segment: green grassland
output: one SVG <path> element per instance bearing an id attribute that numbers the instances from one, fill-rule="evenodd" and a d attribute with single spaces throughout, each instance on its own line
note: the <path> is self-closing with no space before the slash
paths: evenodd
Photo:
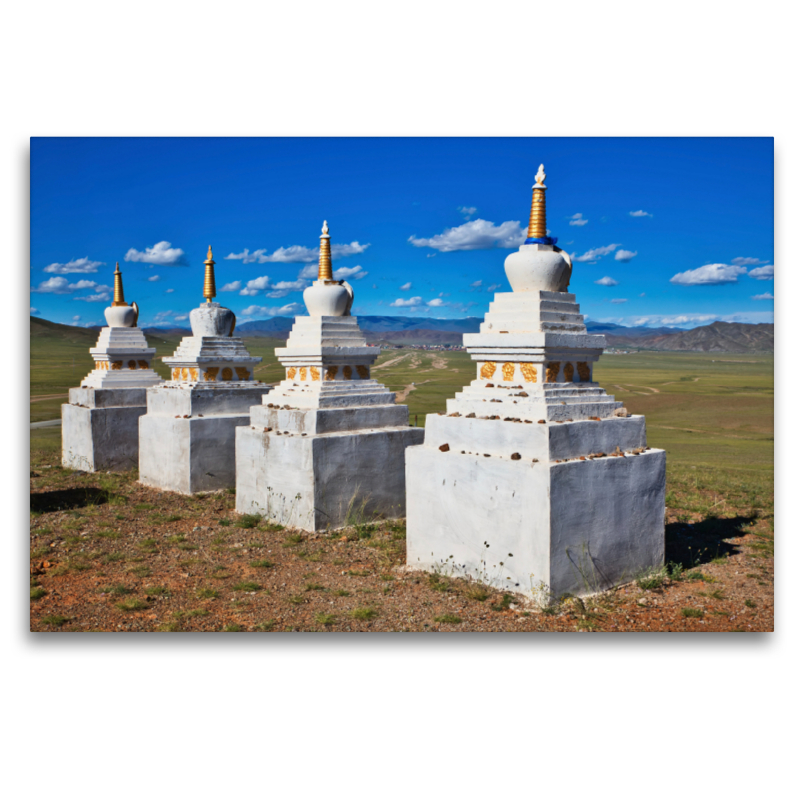
<path id="1" fill-rule="evenodd" d="M 747 499 L 750 506 L 771 514 L 773 487 L 774 410 L 774 357 L 765 355 L 652 352 L 643 351 L 626 355 L 604 355 L 595 370 L 595 380 L 624 404 L 631 413 L 646 415 L 649 445 L 667 450 L 669 490 L 681 493 L 683 508 L 692 508 L 692 499 L 696 494 L 698 512 L 711 491 Z M 412 424 L 424 425 L 425 415 L 445 410 L 445 402 L 475 377 L 475 364 L 466 352 L 391 349 L 381 352 L 372 375 L 397 393 L 414 386 L 406 398 Z M 69 387 L 76 386 L 93 365 L 87 349 L 96 341 L 96 332 L 75 330 L 67 336 L 60 325 L 58 331 L 39 330 L 31 339 L 31 421 L 58 418 Z M 253 338 L 244 340 L 251 353 L 264 359 L 255 376 L 268 384 L 281 380 L 285 372 L 274 358 L 274 348 L 284 344 L 275 339 Z M 60 446 L 60 428 L 31 430 L 32 448 L 56 457 Z M 156 371 L 165 378 L 169 373 L 159 358 L 174 352 L 178 338 L 149 336 L 149 343 L 157 349 Z M 56 399 L 33 401 L 35 396 L 63 395 Z"/>

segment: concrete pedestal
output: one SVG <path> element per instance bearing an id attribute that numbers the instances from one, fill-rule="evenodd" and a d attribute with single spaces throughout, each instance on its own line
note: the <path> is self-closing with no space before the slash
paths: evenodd
<path id="1" fill-rule="evenodd" d="M 354 316 L 297 317 L 285 348 L 276 349 L 276 355 L 286 369 L 286 377 L 259 407 L 251 409 L 251 424 L 236 431 L 237 509 L 240 513 L 257 513 L 282 524 L 310 531 L 336 528 L 378 516 L 393 518 L 405 515 L 405 448 L 423 442 L 424 430 L 408 426 L 408 406 L 394 404 L 395 394 L 370 376 L 370 368 L 381 349 L 368 346 Z"/>
<path id="2" fill-rule="evenodd" d="M 424 445 L 406 450 L 407 516 L 407 564 L 412 567 L 471 577 L 498 588 L 527 594 L 541 602 L 568 594 L 586 595 L 632 579 L 641 571 L 664 565 L 665 451 L 646 448 L 643 416 L 546 424 L 428 415 Z"/>
<path id="3" fill-rule="evenodd" d="M 62 404 L 62 465 L 67 468 L 89 472 L 104 471 L 121 471 L 136 467 L 138 461 L 139 439 L 138 425 L 140 417 L 146 413 L 146 388 L 103 389 L 87 388 L 71 388 L 69 392 L 69 404 Z"/>
<path id="4" fill-rule="evenodd" d="M 423 442 L 423 429 L 408 427 L 408 410 L 406 406 L 392 404 L 350 408 L 294 409 L 261 406 L 251 409 L 251 424 L 236 430 L 237 512 L 256 513 L 284 525 L 314 531 L 340 527 L 377 517 L 393 518 L 405 516 L 406 477 L 404 468 L 406 447 Z"/>
<path id="5" fill-rule="evenodd" d="M 147 486 L 188 494 L 234 487 L 236 483 L 235 446 L 235 431 L 238 426 L 250 425 L 249 409 L 271 389 L 266 385 L 249 381 L 240 383 L 217 384 L 213 382 L 192 384 L 167 383 L 147 390 L 147 412 L 139 422 L 139 481 Z"/>

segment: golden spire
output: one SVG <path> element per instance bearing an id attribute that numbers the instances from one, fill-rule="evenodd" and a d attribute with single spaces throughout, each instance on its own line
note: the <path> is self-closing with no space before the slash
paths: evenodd
<path id="1" fill-rule="evenodd" d="M 541 164 L 535 177 L 536 183 L 533 187 L 533 192 L 527 237 L 529 239 L 545 238 L 547 236 L 545 191 L 547 187 L 544 185 L 545 175 L 543 164 Z"/>
<path id="2" fill-rule="evenodd" d="M 320 238 L 320 251 L 319 256 L 318 279 L 328 281 L 333 280 L 331 264 L 331 260 L 330 237 L 328 231 L 327 221 L 323 221 L 322 234 Z"/>
<path id="3" fill-rule="evenodd" d="M 207 257 L 205 263 L 205 273 L 203 295 L 206 299 L 207 303 L 211 303 L 212 299 L 216 296 L 216 291 L 214 269 L 215 262 L 213 259 L 211 246 L 209 245 Z"/>
<path id="4" fill-rule="evenodd" d="M 124 301 L 124 295 L 122 279 L 122 275 L 119 268 L 119 263 L 116 261 L 116 269 L 114 273 L 114 297 L 112 307 L 125 306 L 129 305 Z"/>

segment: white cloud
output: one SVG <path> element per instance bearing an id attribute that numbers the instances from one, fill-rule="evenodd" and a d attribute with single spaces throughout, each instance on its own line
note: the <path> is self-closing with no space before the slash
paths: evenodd
<path id="1" fill-rule="evenodd" d="M 74 315 L 72 319 L 74 323 L 81 320 L 81 316 L 79 315 Z"/>
<path id="2" fill-rule="evenodd" d="M 759 264 L 768 263 L 764 261 L 753 257 L 737 257 L 732 259 L 731 263 L 738 266 L 754 266 Z"/>
<path id="3" fill-rule="evenodd" d="M 368 275 L 368 272 L 364 271 L 361 266 L 357 266 L 353 267 L 340 267 L 333 271 L 333 275 L 336 280 L 359 280 Z"/>
<path id="4" fill-rule="evenodd" d="M 583 217 L 582 213 L 575 213 L 570 219 L 569 226 L 583 226 L 588 223 L 589 220 L 584 218 Z"/>
<path id="5" fill-rule="evenodd" d="M 594 281 L 595 284 L 603 286 L 614 286 L 618 285 L 618 282 L 609 276 L 606 276 L 598 280 Z"/>
<path id="6" fill-rule="evenodd" d="M 632 211 L 628 214 L 633 217 L 653 217 L 653 214 L 646 212 L 642 210 Z"/>
<path id="7" fill-rule="evenodd" d="M 298 275 L 298 278 L 308 279 L 312 280 L 316 280 L 318 276 L 318 264 L 309 264 L 308 266 L 304 267 Z"/>
<path id="8" fill-rule="evenodd" d="M 319 256 L 319 248 L 309 248 L 304 246 L 294 245 L 287 247 L 280 247 L 271 254 L 265 249 L 259 249 L 251 253 L 246 247 L 241 253 L 231 253 L 224 258 L 230 260 L 240 260 L 244 263 L 307 263 L 317 260 Z M 354 241 L 349 244 L 332 244 L 331 249 L 332 260 L 352 255 L 363 253 L 370 245 L 369 243 L 361 245 L 358 241 Z"/>
<path id="9" fill-rule="evenodd" d="M 669 281 L 675 284 L 684 285 L 715 285 L 738 282 L 738 275 L 748 272 L 745 267 L 722 264 L 709 264 L 696 269 L 690 270 L 676 274 Z"/>
<path id="10" fill-rule="evenodd" d="M 644 297 L 646 296 L 646 292 L 645 294 L 644 292 L 639 294 L 639 297 Z"/>
<path id="11" fill-rule="evenodd" d="M 447 303 L 439 298 L 435 298 L 427 302 L 428 307 L 443 307 L 447 305 Z"/>
<path id="12" fill-rule="evenodd" d="M 746 311 L 726 315 L 710 314 L 698 314 L 694 313 L 674 315 L 647 315 L 628 318 L 625 324 L 636 326 L 658 327 L 665 326 L 684 328 L 690 328 L 709 324 L 715 321 L 736 322 L 753 324 L 762 323 L 770 323 L 774 321 L 774 311 Z M 604 319 L 599 321 L 604 322 L 609 320 Z"/>
<path id="13" fill-rule="evenodd" d="M 268 307 L 253 305 L 246 308 L 242 311 L 242 316 L 293 316 L 304 310 L 303 304 L 299 303 L 292 303 L 279 307 Z"/>
<path id="14" fill-rule="evenodd" d="M 37 315 L 41 312 L 39 310 L 31 306 L 30 309 L 30 315 Z"/>
<path id="15" fill-rule="evenodd" d="M 477 280 L 471 284 L 470 285 L 471 288 L 478 288 L 482 286 L 482 280 Z"/>
<path id="16" fill-rule="evenodd" d="M 437 256 L 437 253 L 428 253 L 430 254 L 426 254 L 426 258 L 432 258 Z"/>
<path id="17" fill-rule="evenodd" d="M 308 287 L 309 283 L 301 278 L 294 281 L 281 281 L 268 287 L 272 290 L 267 292 L 268 297 L 276 299 L 284 297 L 292 292 L 303 291 Z M 244 295 L 244 292 L 239 293 Z"/>
<path id="18" fill-rule="evenodd" d="M 753 269 L 748 272 L 749 276 L 758 280 L 770 280 L 774 279 L 774 265 L 767 265 Z"/>
<path id="19" fill-rule="evenodd" d="M 609 245 L 591 249 L 580 256 L 576 256 L 573 252 L 571 255 L 572 260 L 576 262 L 585 262 L 594 263 L 601 257 L 613 252 L 616 248 L 621 246 L 618 244 L 611 244 Z"/>
<path id="20" fill-rule="evenodd" d="M 230 282 L 222 286 L 220 292 L 232 292 L 239 291 L 242 287 L 241 280 L 235 280 L 237 281 Z"/>
<path id="21" fill-rule="evenodd" d="M 111 299 L 111 287 L 103 286 L 97 286 L 98 293 L 74 298 L 73 300 L 89 302 L 109 302 Z"/>
<path id="22" fill-rule="evenodd" d="M 153 317 L 153 325 L 158 325 L 167 321 L 169 321 L 169 318 L 175 316 L 175 312 L 171 310 L 167 310 L 165 311 L 157 312 Z"/>
<path id="23" fill-rule="evenodd" d="M 190 318 L 188 314 L 183 314 L 181 315 L 175 316 L 175 318 L 174 318 L 176 322 L 184 321 Z"/>
<path id="24" fill-rule="evenodd" d="M 626 263 L 631 261 L 637 254 L 638 256 L 638 251 L 632 251 L 621 249 L 615 253 L 615 260 Z"/>
<path id="25" fill-rule="evenodd" d="M 751 299 L 756 300 L 774 300 L 774 296 L 768 292 L 762 294 L 756 295 L 751 297 Z"/>
<path id="26" fill-rule="evenodd" d="M 129 249 L 124 258 L 125 261 L 146 263 L 148 264 L 166 266 L 173 266 L 184 265 L 186 262 L 183 249 L 177 248 L 173 248 L 170 242 L 166 241 L 161 241 L 143 251 L 139 251 L 133 248 Z"/>
<path id="27" fill-rule="evenodd" d="M 500 288 L 502 288 L 502 284 L 499 284 L 495 283 L 488 286 L 487 285 L 486 291 L 490 293 L 496 291 Z"/>
<path id="28" fill-rule="evenodd" d="M 401 291 L 406 291 L 411 289 L 412 287 L 412 282 L 408 282 L 399 287 Z"/>
<path id="29" fill-rule="evenodd" d="M 467 220 L 476 213 L 478 209 L 475 207 L 462 206 L 457 208 L 460 213 L 464 215 Z"/>
<path id="30" fill-rule="evenodd" d="M 482 219 L 477 219 L 453 228 L 448 228 L 442 233 L 429 238 L 417 238 L 413 235 L 407 240 L 417 247 L 429 247 L 442 252 L 449 252 L 463 250 L 488 249 L 494 247 L 509 249 L 517 247 L 523 243 L 526 237 L 526 232 L 517 221 L 506 221 L 497 226 L 493 223 Z"/>
<path id="31" fill-rule="evenodd" d="M 625 298 L 616 298 L 609 301 L 613 304 L 622 304 L 627 302 L 629 301 Z"/>
<path id="32" fill-rule="evenodd" d="M 99 286 L 95 281 L 81 279 L 75 283 L 69 283 L 65 278 L 58 276 L 41 282 L 37 288 L 31 287 L 30 291 L 34 293 L 68 294 L 79 290 L 94 288 L 100 291 L 109 291 L 110 287 Z"/>
<path id="33" fill-rule="evenodd" d="M 389 305 L 392 307 L 417 307 L 422 305 L 422 298 L 418 296 L 407 299 L 398 298 Z"/>
<path id="34" fill-rule="evenodd" d="M 165 293 L 173 293 L 174 291 L 173 287 L 165 290 Z"/>
<path id="35" fill-rule="evenodd" d="M 76 273 L 96 273 L 98 267 L 106 262 L 91 261 L 87 257 L 72 260 L 64 264 L 60 263 L 53 263 L 44 268 L 45 273 L 65 274 Z"/>
<path id="36" fill-rule="evenodd" d="M 158 275 L 153 275 L 146 279 L 150 282 L 156 282 L 160 280 L 160 276 Z"/>
<path id="37" fill-rule="evenodd" d="M 240 295 L 245 296 L 256 296 L 261 291 L 263 291 L 270 287 L 270 281 L 268 276 L 261 276 L 248 282 L 245 288 L 241 289 Z"/>

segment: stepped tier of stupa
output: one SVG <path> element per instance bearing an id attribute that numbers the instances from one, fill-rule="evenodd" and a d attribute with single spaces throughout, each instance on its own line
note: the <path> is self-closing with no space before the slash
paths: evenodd
<path id="1" fill-rule="evenodd" d="M 512 291 L 497 294 L 477 334 L 464 334 L 464 346 L 476 363 L 476 378 L 447 403 L 446 413 L 427 416 L 424 445 L 406 450 L 407 487 L 407 562 L 410 567 L 445 571 L 474 577 L 497 586 L 547 597 L 598 591 L 664 562 L 665 452 L 647 446 L 644 416 L 631 415 L 593 380 L 593 371 L 606 343 L 604 336 L 588 334 L 574 294 L 568 292 L 573 262 L 546 230 L 544 170 L 541 166 L 534 186 L 527 240 L 506 259 L 505 268 Z"/>
<path id="2" fill-rule="evenodd" d="M 81 386 L 69 389 L 69 402 L 62 405 L 62 463 L 64 467 L 88 472 L 125 470 L 135 467 L 138 460 L 138 419 L 146 412 L 146 389 L 162 382 L 161 377 L 150 367 L 156 348 L 149 348 L 144 334 L 137 326 L 139 310 L 135 302 L 129 305 L 125 300 L 121 271 L 117 262 L 114 277 L 114 298 L 111 306 L 105 309 L 107 326 L 101 329 L 97 343 L 90 351 L 96 366 L 81 382 Z"/>
<path id="3" fill-rule="evenodd" d="M 236 459 L 236 508 L 241 513 L 258 513 L 282 524 L 311 531 L 336 527 L 376 516 L 399 517 L 405 514 L 404 449 L 423 440 L 423 430 L 408 427 L 408 406 L 395 404 L 395 395 L 370 376 L 370 370 L 381 349 L 368 346 L 355 318 L 350 315 L 354 294 L 349 283 L 332 278 L 330 237 L 326 222 L 321 233 L 318 279 L 303 293 L 309 316 L 297 317 L 285 347 L 276 349 L 277 358 L 286 371 L 286 378 L 250 412 L 250 425 L 237 430 Z"/>
<path id="4" fill-rule="evenodd" d="M 254 379 L 254 368 L 262 359 L 250 355 L 240 338 L 233 337 L 236 320 L 234 313 L 212 300 L 216 295 L 213 254 L 210 246 L 205 264 L 204 303 L 190 313 L 192 336 L 184 337 L 173 355 L 162 360 L 171 370 L 171 379 L 147 391 L 147 412 L 140 421 L 139 480 L 146 485 L 187 494 L 229 488 L 235 486 L 235 429 L 249 423 L 249 408 L 260 400 L 270 387 Z"/>

